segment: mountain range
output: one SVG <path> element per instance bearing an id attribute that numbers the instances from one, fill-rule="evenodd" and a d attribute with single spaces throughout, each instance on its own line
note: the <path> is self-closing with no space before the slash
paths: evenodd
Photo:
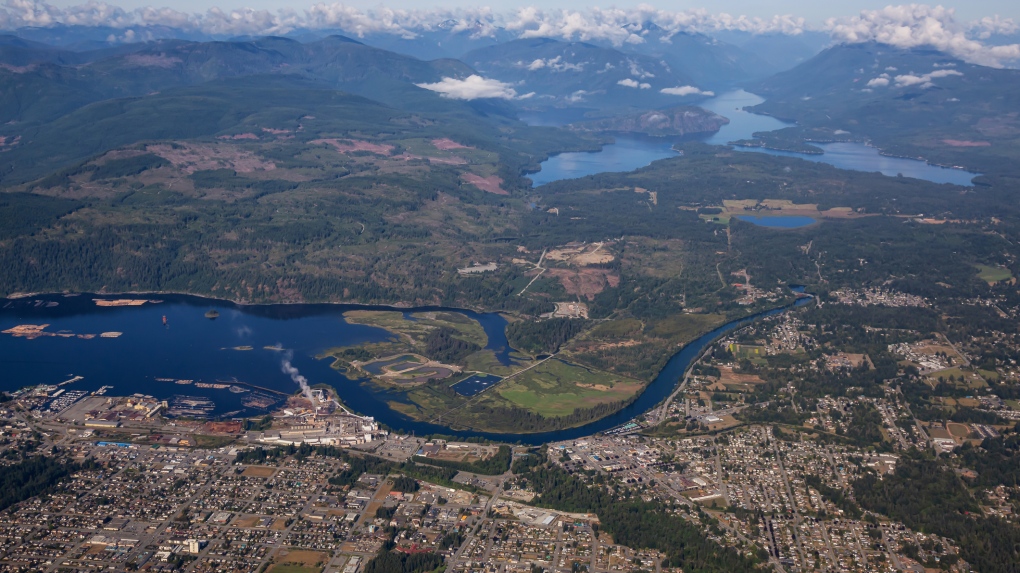
<path id="1" fill-rule="evenodd" d="M 407 113 L 436 114 L 503 126 L 521 111 L 589 112 L 584 130 L 614 131 L 612 126 L 639 125 L 626 118 L 657 117 L 654 111 L 694 104 L 725 89 L 741 86 L 767 98 L 755 111 L 797 122 L 797 127 L 764 135 L 775 146 L 801 150 L 804 140 L 855 140 L 872 142 L 888 152 L 986 171 L 999 171 L 1017 149 L 1020 72 L 971 64 L 930 48 L 903 49 L 875 43 L 842 44 L 823 49 L 822 35 L 785 36 L 726 33 L 727 41 L 699 34 L 671 33 L 647 23 L 641 30 L 643 41 L 614 46 L 606 41 L 572 42 L 549 38 L 519 38 L 505 30 L 481 31 L 451 23 L 411 37 L 371 32 L 360 39 L 305 30 L 290 34 L 302 38 L 266 37 L 211 41 L 165 39 L 134 43 L 99 41 L 100 29 L 71 27 L 24 30 L 0 37 L 0 179 L 22 182 L 120 145 L 153 138 L 221 136 L 259 111 L 251 95 L 263 88 L 274 93 L 269 100 L 291 110 L 291 122 L 302 116 L 300 100 L 279 97 L 289 88 L 316 101 L 326 92 L 363 98 L 364 103 Z M 200 109 L 206 101 L 220 102 L 201 113 L 189 113 L 189 105 Z M 89 124 L 112 126 L 104 132 L 86 129 Z M 167 124 L 168 109 L 184 115 Z M 228 86 L 254 89 L 230 95 Z M 39 38 L 62 41 L 46 45 Z"/>

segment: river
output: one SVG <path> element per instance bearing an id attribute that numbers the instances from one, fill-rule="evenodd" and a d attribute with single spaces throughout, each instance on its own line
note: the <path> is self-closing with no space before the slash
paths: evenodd
<path id="1" fill-rule="evenodd" d="M 395 398 L 362 382 L 351 381 L 330 367 L 330 360 L 315 358 L 328 348 L 385 340 L 390 335 L 380 328 L 346 323 L 342 313 L 354 309 L 395 310 L 387 307 L 316 304 L 282 305 L 238 305 L 230 302 L 182 295 L 152 295 L 148 297 L 162 302 L 126 307 L 99 307 L 92 299 L 117 297 L 46 295 L 14 300 L 0 299 L 0 331 L 19 325 L 48 325 L 44 332 L 64 334 L 28 339 L 0 333 L 0 362 L 4 369 L 0 390 L 11 391 L 32 384 L 57 384 L 79 375 L 84 378 L 63 387 L 68 391 L 94 391 L 110 385 L 109 395 L 120 396 L 141 393 L 172 401 L 176 397 L 198 397 L 216 403 L 211 415 L 253 416 L 266 411 L 243 404 L 258 393 L 279 400 L 299 388 L 281 368 L 285 357 L 313 384 L 326 383 L 334 387 L 346 405 L 395 429 L 420 434 L 441 433 L 465 438 L 474 436 L 533 444 L 580 437 L 614 428 L 647 411 L 667 397 L 692 361 L 716 338 L 751 321 L 781 312 L 781 308 L 726 324 L 698 338 L 672 357 L 658 376 L 630 406 L 601 420 L 569 430 L 532 434 L 502 434 L 453 430 L 444 426 L 415 421 L 391 409 L 385 402 Z M 506 321 L 499 314 L 432 307 L 400 310 L 407 313 L 440 310 L 460 312 L 479 321 L 488 335 L 488 347 L 505 363 L 510 352 L 504 332 Z M 197 387 L 194 383 L 227 384 L 249 391 L 237 394 L 225 388 Z M 120 337 L 83 339 L 76 335 L 121 332 Z M 207 310 L 218 310 L 220 317 L 212 321 L 205 317 Z M 804 304 L 811 299 L 799 299 L 796 304 Z"/>
<path id="2" fill-rule="evenodd" d="M 601 172 L 626 172 L 645 166 L 654 161 L 677 155 L 670 149 L 676 140 L 627 134 L 616 136 L 616 143 L 604 146 L 599 152 L 572 152 L 556 155 L 543 162 L 539 172 L 529 175 L 535 187 L 557 180 L 581 177 Z M 971 179 L 980 174 L 932 165 L 920 160 L 882 156 L 878 149 L 861 143 L 824 143 L 814 145 L 824 150 L 822 155 L 814 155 L 749 147 L 735 147 L 740 151 L 765 153 L 771 155 L 796 157 L 807 160 L 829 164 L 842 169 L 882 173 L 888 176 L 900 175 L 940 183 L 972 186 Z M 702 102 L 700 106 L 727 118 L 731 121 L 714 134 L 695 138 L 710 144 L 723 145 L 740 139 L 752 139 L 755 132 L 773 131 L 794 125 L 769 116 L 751 113 L 743 109 L 762 103 L 764 99 L 743 90 L 733 90 Z M 556 118 L 560 118 L 560 125 L 567 121 L 576 120 L 576 114 L 555 116 L 530 114 L 521 116 L 522 120 L 538 125 L 556 125 Z"/>

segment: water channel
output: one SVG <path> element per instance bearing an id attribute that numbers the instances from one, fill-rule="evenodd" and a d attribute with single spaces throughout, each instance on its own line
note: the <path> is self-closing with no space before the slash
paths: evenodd
<path id="1" fill-rule="evenodd" d="M 224 301 L 181 295 L 148 296 L 161 302 L 137 306 L 97 307 L 94 295 L 45 295 L 15 300 L 0 299 L 0 331 L 19 325 L 45 325 L 50 335 L 32 339 L 0 333 L 1 390 L 15 390 L 28 385 L 57 384 L 81 375 L 82 379 L 63 387 L 69 391 L 95 391 L 110 385 L 109 396 L 147 394 L 162 399 L 198 398 L 216 404 L 211 416 L 253 416 L 266 410 L 248 406 L 253 398 L 277 399 L 276 407 L 298 387 L 280 368 L 286 358 L 313 384 L 324 383 L 334 386 L 345 405 L 400 431 L 422 434 L 439 433 L 464 437 L 479 436 L 531 444 L 581 437 L 613 428 L 654 407 L 669 395 L 689 365 L 716 338 L 750 322 L 783 311 L 777 309 L 728 323 L 696 339 L 669 360 L 660 374 L 630 406 L 593 423 L 567 430 L 533 434 L 501 434 L 453 430 L 445 426 L 416 421 L 390 408 L 386 402 L 394 398 L 361 381 L 350 381 L 330 366 L 330 360 L 319 357 L 328 348 L 385 340 L 389 334 L 380 328 L 346 323 L 342 313 L 354 309 L 395 310 L 391 308 L 319 304 L 245 306 Z M 487 347 L 504 361 L 510 352 L 504 333 L 506 322 L 499 314 L 430 307 L 398 310 L 408 313 L 442 310 L 458 311 L 480 322 L 488 335 Z M 214 321 L 204 316 L 211 309 L 220 313 Z M 104 332 L 123 333 L 116 338 L 102 338 Z M 801 298 L 795 304 L 804 304 L 811 299 Z"/>

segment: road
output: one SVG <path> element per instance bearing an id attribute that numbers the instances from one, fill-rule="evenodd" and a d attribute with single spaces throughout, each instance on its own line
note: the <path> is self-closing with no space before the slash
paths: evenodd
<path id="1" fill-rule="evenodd" d="M 546 269 L 542 265 L 544 258 L 546 254 L 546 249 L 544 249 L 541 255 L 539 260 L 536 264 L 534 268 L 539 269 L 539 273 L 516 295 L 518 296 L 523 295 L 534 282 L 544 273 Z"/>
<path id="2" fill-rule="evenodd" d="M 693 371 L 693 366 L 702 360 L 711 350 L 710 346 L 695 360 L 691 364 L 688 368 L 681 382 L 665 401 L 651 413 L 652 426 L 657 425 L 663 422 L 669 409 L 669 405 L 673 402 L 676 396 L 685 390 Z"/>
<path id="3" fill-rule="evenodd" d="M 796 549 L 799 555 L 802 564 L 806 563 L 806 551 L 803 546 L 803 541 L 800 532 L 799 527 L 803 519 L 799 512 L 796 499 L 793 492 L 789 477 L 782 459 L 782 454 L 778 447 L 776 440 L 773 440 L 773 448 L 788 497 L 790 506 L 794 516 L 793 531 L 796 538 Z"/>

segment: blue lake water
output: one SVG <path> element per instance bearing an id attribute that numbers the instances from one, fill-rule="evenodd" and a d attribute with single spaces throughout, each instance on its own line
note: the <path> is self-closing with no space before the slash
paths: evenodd
<path id="1" fill-rule="evenodd" d="M 399 431 L 427 434 L 440 433 L 464 438 L 475 436 L 532 444 L 582 437 L 619 426 L 654 407 L 670 394 L 690 363 L 717 337 L 754 320 L 781 312 L 774 310 L 726 324 L 691 342 L 669 360 L 660 374 L 631 405 L 603 419 L 574 429 L 534 434 L 499 434 L 451 429 L 445 426 L 415 421 L 388 407 L 387 400 L 400 400 L 400 395 L 376 390 L 368 383 L 348 380 L 317 355 L 330 348 L 384 340 L 390 335 L 380 328 L 348 324 L 341 314 L 350 309 L 393 310 L 389 308 L 319 304 L 248 306 L 182 295 L 151 296 L 164 302 L 136 307 L 97 307 L 89 294 L 73 297 L 46 295 L 26 299 L 0 300 L 0 331 L 23 324 L 48 324 L 47 332 L 90 334 L 115 331 L 124 333 L 121 337 L 84 339 L 48 336 L 31 340 L 0 333 L 0 390 L 14 390 L 28 385 L 56 384 L 80 375 L 85 379 L 63 387 L 69 390 L 95 391 L 102 386 L 113 386 L 107 395 L 118 396 L 142 393 L 168 400 L 176 395 L 200 397 L 215 401 L 214 415 L 256 416 L 265 411 L 244 407 L 244 399 L 260 388 L 289 395 L 299 389 L 280 368 L 285 357 L 313 384 L 324 383 L 333 386 L 346 406 Z M 505 319 L 498 315 L 445 308 L 478 319 L 490 339 L 487 347 L 506 359 Z M 225 389 L 198 388 L 194 384 L 180 385 L 160 378 L 246 385 L 251 391 L 237 395 Z M 203 317 L 210 308 L 221 312 L 215 321 Z M 799 299 L 796 304 L 806 304 L 810 299 Z M 433 307 L 413 310 L 444 310 Z M 234 350 L 249 345 L 252 350 Z"/>
<path id="2" fill-rule="evenodd" d="M 556 155 L 541 164 L 541 171 L 528 175 L 535 187 L 554 181 L 576 178 L 603 172 L 627 172 L 643 167 L 659 159 L 677 156 L 677 152 L 672 150 L 673 141 L 660 138 L 620 135 L 615 138 L 615 143 L 604 146 L 602 150 L 597 152 L 569 152 Z"/>
<path id="3" fill-rule="evenodd" d="M 816 223 L 815 219 L 805 216 L 761 216 L 739 215 L 735 218 L 763 227 L 778 228 L 788 229 L 804 227 Z"/>
<path id="4" fill-rule="evenodd" d="M 963 186 L 973 186 L 972 179 L 980 174 L 958 169 L 947 168 L 929 164 L 923 161 L 883 156 L 877 148 L 859 143 L 839 143 L 811 143 L 817 147 L 823 149 L 825 153 L 821 155 L 802 154 L 761 148 L 735 147 L 739 151 L 756 152 L 779 156 L 796 157 L 810 161 L 825 163 L 844 169 L 871 172 L 879 172 L 885 175 L 894 177 L 899 175 L 939 183 L 948 183 Z"/>
<path id="5" fill-rule="evenodd" d="M 566 153 L 554 156 L 541 164 L 541 170 L 537 173 L 529 175 L 535 187 L 554 181 L 581 177 L 601 172 L 622 172 L 644 167 L 654 161 L 677 155 L 670 148 L 678 140 L 627 135 L 618 135 L 615 144 L 606 145 L 601 152 L 581 153 Z M 888 176 L 901 175 L 933 182 L 972 186 L 971 179 L 980 174 L 932 165 L 919 160 L 881 156 L 878 149 L 861 143 L 828 143 L 814 145 L 823 149 L 825 154 L 815 155 L 748 147 L 735 147 L 740 151 L 792 157 L 829 164 L 842 169 L 882 173 Z M 755 132 L 773 131 L 794 125 L 769 116 L 751 113 L 743 109 L 762 103 L 765 99 L 743 90 L 734 90 L 702 102 L 700 106 L 728 118 L 730 122 L 715 133 L 699 139 L 709 144 L 722 145 L 741 139 L 752 139 Z M 539 125 L 558 125 L 549 116 L 529 115 L 521 118 Z"/>
<path id="6" fill-rule="evenodd" d="M 779 130 L 794 125 L 767 115 L 755 114 L 744 110 L 744 108 L 760 104 L 764 99 L 752 93 L 742 90 L 734 90 L 717 96 L 696 105 L 729 119 L 730 123 L 724 126 L 716 133 L 701 139 L 706 143 L 714 145 L 725 145 L 732 141 L 743 139 L 752 139 L 753 133 Z"/>

